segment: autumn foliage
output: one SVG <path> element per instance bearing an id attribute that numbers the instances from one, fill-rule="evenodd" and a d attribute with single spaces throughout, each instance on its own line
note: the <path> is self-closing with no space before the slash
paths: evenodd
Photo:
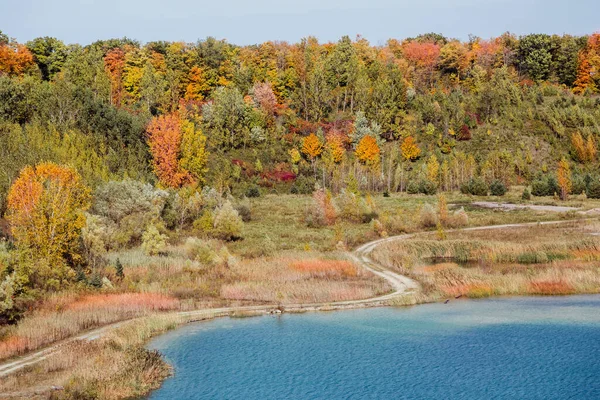
<path id="1" fill-rule="evenodd" d="M 313 162 L 322 152 L 323 148 L 323 144 L 319 138 L 313 133 L 304 138 L 302 146 L 302 153 L 306 155 Z"/>
<path id="2" fill-rule="evenodd" d="M 7 200 L 8 205 L 7 218 L 11 226 L 11 232 L 16 241 L 18 246 L 31 252 L 37 258 L 46 259 L 50 264 L 68 261 L 72 264 L 82 261 L 79 252 L 79 241 L 81 230 L 85 224 L 85 218 L 83 212 L 90 207 L 90 190 L 83 184 L 81 176 L 72 168 L 49 163 L 44 163 L 34 167 L 27 167 L 21 171 L 19 176 L 10 189 Z"/>
<path id="3" fill-rule="evenodd" d="M 560 197 L 562 200 L 566 200 L 568 196 L 571 192 L 572 186 L 572 179 L 570 166 L 567 160 L 563 157 L 558 163 L 557 178 L 558 184 L 561 190 Z"/>
<path id="4" fill-rule="evenodd" d="M 12 76 L 20 76 L 34 65 L 33 57 L 31 53 L 24 45 L 16 44 L 12 45 L 7 43 L 8 44 L 0 44 L 0 75 L 5 74 Z"/>
<path id="5" fill-rule="evenodd" d="M 418 159 L 421 153 L 421 150 L 415 140 L 413 136 L 407 136 L 403 141 L 401 145 L 401 152 L 404 159 L 411 161 Z"/>
<path id="6" fill-rule="evenodd" d="M 147 128 L 148 142 L 153 159 L 154 170 L 161 184 L 167 187 L 177 188 L 203 180 L 207 158 L 205 149 L 206 137 L 189 121 L 181 118 L 178 112 L 153 118 Z"/>
<path id="7" fill-rule="evenodd" d="M 365 135 L 358 144 L 355 152 L 357 157 L 360 162 L 366 165 L 371 166 L 377 166 L 380 161 L 380 153 L 381 151 L 377 143 L 376 139 L 369 135 Z"/>

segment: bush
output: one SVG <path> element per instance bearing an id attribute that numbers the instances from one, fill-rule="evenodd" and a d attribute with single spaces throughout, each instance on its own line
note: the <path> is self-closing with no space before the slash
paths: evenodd
<path id="1" fill-rule="evenodd" d="M 234 209 L 230 201 L 226 201 L 217 211 L 214 220 L 214 229 L 212 233 L 213 236 L 228 241 L 237 240 L 242 238 L 243 221 L 237 210 Z"/>
<path id="2" fill-rule="evenodd" d="M 447 226 L 451 228 L 460 228 L 468 226 L 469 221 L 468 216 L 464 209 L 465 208 L 461 208 L 450 215 L 447 222 Z"/>
<path id="3" fill-rule="evenodd" d="M 462 184 L 460 189 L 461 193 L 466 194 L 477 196 L 488 196 L 488 188 L 486 184 L 482 179 L 478 178 L 473 178 L 468 181 Z"/>
<path id="4" fill-rule="evenodd" d="M 246 198 L 235 207 L 235 208 L 238 213 L 242 219 L 243 222 L 248 222 L 252 220 L 252 216 L 251 207 L 249 202 Z"/>
<path id="5" fill-rule="evenodd" d="M 491 195 L 496 196 L 503 196 L 507 193 L 507 188 L 504 184 L 504 183 L 498 180 L 494 180 L 490 185 L 490 191 Z"/>
<path id="6" fill-rule="evenodd" d="M 421 208 L 420 215 L 420 223 L 421 227 L 426 228 L 436 227 L 438 222 L 437 214 L 434 208 L 431 204 L 426 204 Z"/>
<path id="7" fill-rule="evenodd" d="M 334 224 L 337 218 L 337 210 L 330 193 L 331 192 L 320 189 L 314 192 L 312 204 L 307 208 L 305 215 L 305 221 L 307 226 L 316 228 L 317 227 L 329 226 Z"/>
<path id="8" fill-rule="evenodd" d="M 117 248 L 138 243 L 149 224 L 161 216 L 169 195 L 166 191 L 154 189 L 151 185 L 132 180 L 124 180 L 122 181 L 111 181 L 99 187 L 95 193 L 92 213 L 99 215 L 103 218 L 94 222 L 103 225 L 106 235 L 105 245 L 109 248 Z"/>
<path id="9" fill-rule="evenodd" d="M 552 196 L 556 193 L 560 193 L 560 189 L 555 178 L 549 175 L 548 177 L 535 180 L 532 184 L 532 188 L 531 193 L 535 196 Z"/>
<path id="10" fill-rule="evenodd" d="M 595 178 L 590 181 L 587 188 L 586 193 L 587 198 L 598 199 L 600 198 L 600 180 L 597 178 Z"/>
<path id="11" fill-rule="evenodd" d="M 227 248 L 227 247 L 214 240 L 208 240 L 208 241 L 193 237 L 188 237 L 184 243 L 184 247 L 186 255 L 189 259 L 197 261 L 203 265 L 208 266 L 225 265 L 229 263 L 232 257 Z"/>
<path id="12" fill-rule="evenodd" d="M 437 185 L 434 183 L 426 180 L 422 180 L 419 186 L 420 193 L 427 195 L 433 195 L 437 193 Z"/>
<path id="13" fill-rule="evenodd" d="M 586 182 L 583 176 L 575 176 L 572 182 L 571 194 L 576 195 L 578 195 L 586 192 Z"/>
<path id="14" fill-rule="evenodd" d="M 420 193 L 420 187 L 419 182 L 413 181 L 412 181 L 408 183 L 406 190 L 408 194 L 416 194 Z"/>
<path id="15" fill-rule="evenodd" d="M 142 235 L 142 248 L 144 252 L 148 255 L 156 255 L 163 251 L 166 246 L 166 242 L 167 236 L 162 234 L 158 230 L 155 225 L 150 225 Z"/>
<path id="16" fill-rule="evenodd" d="M 522 194 L 521 199 L 524 200 L 530 200 L 531 198 L 531 194 L 528 188 L 525 188 Z"/>
<path id="17" fill-rule="evenodd" d="M 315 179 L 312 177 L 307 177 L 303 175 L 299 175 L 296 179 L 290 190 L 291 194 L 310 194 L 314 192 L 315 188 Z"/>
<path id="18" fill-rule="evenodd" d="M 252 186 L 248 187 L 245 193 L 245 196 L 248 198 L 257 198 L 261 195 L 259 187 L 256 185 L 250 185 Z"/>
<path id="19" fill-rule="evenodd" d="M 433 195 L 437 193 L 437 187 L 435 183 L 425 180 L 421 180 L 417 181 L 412 181 L 408 183 L 407 188 L 407 193 L 410 194 L 419 194 L 419 193 L 427 195 Z"/>

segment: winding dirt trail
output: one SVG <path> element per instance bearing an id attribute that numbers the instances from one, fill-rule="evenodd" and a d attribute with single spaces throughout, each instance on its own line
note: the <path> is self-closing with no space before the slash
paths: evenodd
<path id="1" fill-rule="evenodd" d="M 276 305 L 278 304 L 214 308 L 204 309 L 166 314 L 185 318 L 186 322 L 191 322 L 240 313 L 272 314 L 284 311 L 293 312 L 331 310 L 366 307 L 385 306 L 388 301 L 397 297 L 418 292 L 420 288 L 419 283 L 407 277 L 397 273 L 371 260 L 370 253 L 381 244 L 393 241 L 409 239 L 418 233 L 395 236 L 377 240 L 364 244 L 349 254 L 350 258 L 366 270 L 386 280 L 393 289 L 392 293 L 367 299 L 322 303 Z M 62 346 L 80 340 L 95 340 L 112 330 L 130 323 L 134 323 L 137 318 L 107 325 L 57 342 L 45 348 L 20 357 L 0 363 L 0 377 L 14 373 L 28 366 L 38 363 L 60 350 Z M 540 225 L 552 225 L 573 222 L 573 220 L 555 221 L 497 225 L 467 228 L 463 230 L 467 231 L 514 228 Z"/>

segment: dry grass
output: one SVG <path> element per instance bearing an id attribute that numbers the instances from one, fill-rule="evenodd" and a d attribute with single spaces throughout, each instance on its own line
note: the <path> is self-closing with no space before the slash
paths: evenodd
<path id="1" fill-rule="evenodd" d="M 431 240 L 428 235 L 420 235 L 412 240 L 386 243 L 375 250 L 373 256 L 378 262 L 391 266 L 421 282 L 428 300 L 464 296 L 474 298 L 496 295 L 561 295 L 577 293 L 600 293 L 600 269 L 597 262 L 600 258 L 600 238 L 588 234 L 598 228 L 597 223 L 581 223 L 574 224 L 479 231 L 456 232 L 449 234 L 449 239 L 442 241 Z M 431 264 L 431 258 L 448 260 L 440 264 Z"/>
<path id="2" fill-rule="evenodd" d="M 137 398 L 158 387 L 164 378 L 170 374 L 170 368 L 161 358 L 158 352 L 145 350 L 144 346 L 151 337 L 176 327 L 183 320 L 170 316 L 150 316 L 126 325 L 97 340 L 90 342 L 84 341 L 71 343 L 58 352 L 32 367 L 7 377 L 0 381 L 0 392 L 12 398 L 30 399 L 37 397 L 32 393 L 38 393 L 37 398 L 72 399 L 89 399 L 93 398 L 108 399 Z M 63 389 L 55 392 L 51 387 L 60 387 Z"/>
<path id="3" fill-rule="evenodd" d="M 237 277 L 236 282 L 222 286 L 221 295 L 225 299 L 265 302 L 294 303 L 305 303 L 341 301 L 373 297 L 391 290 L 385 281 L 375 278 L 350 262 L 341 258 L 344 254 L 323 254 L 312 252 L 286 252 L 279 257 L 248 260 L 232 267 L 232 271 Z M 340 257 L 337 259 L 323 259 L 326 257 Z"/>
<path id="4" fill-rule="evenodd" d="M 151 293 L 125 293 L 121 294 L 86 294 L 82 295 L 70 294 L 54 295 L 41 305 L 37 311 L 8 330 L 0 344 L 0 360 L 38 349 L 51 343 L 70 337 L 83 331 L 119 321 L 141 316 L 156 312 L 175 310 L 179 309 L 179 300 L 161 294 Z"/>

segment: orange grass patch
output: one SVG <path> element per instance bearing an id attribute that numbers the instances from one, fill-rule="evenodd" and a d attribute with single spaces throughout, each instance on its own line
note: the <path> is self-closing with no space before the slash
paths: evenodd
<path id="1" fill-rule="evenodd" d="M 358 269 L 352 262 L 345 260 L 329 260 L 311 259 L 309 260 L 303 260 L 290 262 L 289 265 L 295 271 L 313 274 L 326 275 L 339 275 L 351 277 L 354 277 L 358 275 Z"/>
<path id="2" fill-rule="evenodd" d="M 563 280 L 557 280 L 553 281 L 549 280 L 543 281 L 535 281 L 530 283 L 529 287 L 529 291 L 531 294 L 546 295 L 566 295 L 575 293 L 575 289 L 572 285 L 567 282 Z"/>

